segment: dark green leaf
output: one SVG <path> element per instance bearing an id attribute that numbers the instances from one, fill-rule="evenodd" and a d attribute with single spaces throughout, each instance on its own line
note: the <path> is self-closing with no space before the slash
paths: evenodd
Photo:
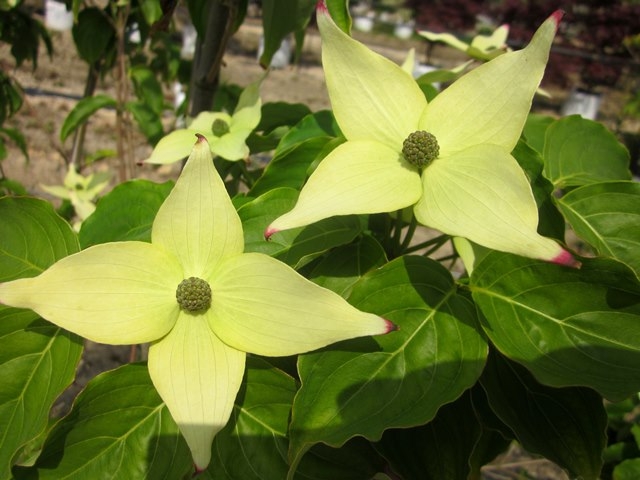
<path id="1" fill-rule="evenodd" d="M 582 118 L 578 115 L 571 115 L 555 122 L 547 128 L 543 156 L 545 163 L 544 174 L 557 188 L 561 188 L 615 180 L 630 180 L 629 163 L 629 153 L 623 145 L 619 143 L 614 134 L 607 130 L 601 123 Z"/>
<path id="2" fill-rule="evenodd" d="M 542 235 L 558 239 L 563 241 L 565 233 L 565 223 L 564 219 L 556 207 L 552 200 L 552 196 L 554 188 L 553 184 L 542 175 L 543 165 L 543 161 L 539 153 L 537 152 L 526 143 L 521 140 L 516 146 L 512 153 L 527 175 L 538 208 L 539 216 L 538 232 Z"/>
<path id="3" fill-rule="evenodd" d="M 126 106 L 127 110 L 131 112 L 140 130 L 145 136 L 150 144 L 154 145 L 164 136 L 164 132 L 161 117 L 158 112 L 154 111 L 148 104 L 141 102 L 127 102 Z"/>
<path id="4" fill-rule="evenodd" d="M 0 479 L 8 478 L 12 463 L 22 458 L 20 450 L 46 429 L 50 407 L 63 390 L 72 382 L 83 349 L 79 338 L 41 319 L 34 312 L 0 306 Z M 1 198 L 0 204 L 0 281 L 4 282 L 20 278 L 36 276 L 58 260 L 79 250 L 76 236 L 68 224 L 55 213 L 51 205 L 42 200 L 27 198 Z"/>
<path id="5" fill-rule="evenodd" d="M 14 58 L 19 68 L 26 59 L 32 61 L 34 70 L 38 63 L 38 55 L 40 40 L 44 42 L 50 57 L 52 53 L 52 48 L 51 39 L 46 29 L 38 19 L 26 8 L 14 8 L 0 13 L 0 41 L 7 44 L 11 45 L 11 53 Z"/>
<path id="6" fill-rule="evenodd" d="M 0 72 L 0 128 L 4 123 L 4 122 L 21 108 L 23 101 L 23 92 L 19 85 L 13 78 L 1 71 Z"/>
<path id="7" fill-rule="evenodd" d="M 367 272 L 380 267 L 386 263 L 386 255 L 381 245 L 371 235 L 364 235 L 354 243 L 333 249 L 305 276 L 320 285 L 334 291 L 346 298 L 349 294 L 353 285 Z"/>
<path id="8" fill-rule="evenodd" d="M 475 268 L 471 277 L 471 287 L 474 299 L 486 318 L 485 331 L 501 353 L 525 366 L 542 383 L 554 386 L 589 386 L 611 400 L 622 399 L 640 390 L 640 297 L 637 279 L 624 265 L 602 259 L 584 259 L 581 270 L 502 253 L 494 252 L 485 257 Z"/>
<path id="9" fill-rule="evenodd" d="M 156 77 L 155 73 L 151 69 L 145 65 L 139 65 L 130 68 L 128 73 L 133 82 L 137 97 L 153 112 L 159 117 L 162 113 L 165 107 L 164 95 L 162 90 L 162 86 Z"/>
<path id="10" fill-rule="evenodd" d="M 114 27 L 114 23 L 109 19 L 104 11 L 96 7 L 88 7 L 81 10 L 78 15 L 77 20 L 72 29 L 73 38 L 76 46 L 77 51 L 81 58 L 91 65 L 107 55 L 109 49 L 114 48 L 116 33 Z"/>
<path id="11" fill-rule="evenodd" d="M 376 446 L 390 462 L 392 469 L 403 478 L 429 480 L 466 480 L 471 472 L 468 460 L 483 431 L 476 418 L 471 401 L 470 394 L 467 392 L 454 402 L 441 407 L 434 419 L 425 425 L 408 429 L 391 429 L 386 431 L 381 440 Z"/>
<path id="12" fill-rule="evenodd" d="M 286 36 L 294 31 L 298 23 L 297 15 L 298 11 L 298 0 L 263 0 L 262 5 L 262 13 L 264 36 L 264 49 L 260 59 L 260 63 L 263 68 L 267 68 L 271 65 L 271 60 L 276 51 L 280 48 L 281 43 Z"/>
<path id="13" fill-rule="evenodd" d="M 287 187 L 300 189 L 308 177 L 312 166 L 323 158 L 343 140 L 335 137 L 341 134 L 330 111 L 322 111 L 305 117 L 282 138 L 276 150 L 274 157 L 265 169 L 264 173 L 256 182 L 250 192 L 250 196 L 258 196 L 278 187 Z"/>
<path id="14" fill-rule="evenodd" d="M 423 424 L 431 420 L 442 405 L 452 401 L 477 381 L 482 370 L 487 353 L 487 344 L 476 322 L 476 313 L 472 302 L 459 294 L 450 273 L 435 261 L 419 257 L 401 257 L 366 275 L 354 286 L 349 301 L 360 310 L 375 313 L 394 322 L 400 329 L 384 336 L 368 337 L 339 343 L 321 351 L 299 356 L 298 367 L 302 385 L 294 401 L 290 431 L 290 457 L 294 464 L 311 445 L 321 442 L 338 447 L 355 434 L 377 441 L 385 429 L 410 427 Z"/>
<path id="15" fill-rule="evenodd" d="M 12 141 L 20 150 L 25 157 L 27 161 L 29 160 L 28 151 L 25 139 L 23 135 L 19 130 L 12 128 L 0 128 L 0 136 L 4 135 L 5 136 L 12 140 Z M 0 156 L 0 160 L 4 157 Z"/>
<path id="16" fill-rule="evenodd" d="M 558 204 L 565 217 L 579 237 L 591 245 L 599 255 L 612 257 L 629 265 L 640 278 L 640 184 L 636 182 L 608 182 L 583 186 L 573 190 L 558 200 Z"/>
<path id="17" fill-rule="evenodd" d="M 110 478 L 134 479 L 139 478 L 174 480 L 180 478 L 193 469 L 190 452 L 176 425 L 152 384 L 145 364 L 129 364 L 99 375 L 90 381 L 77 398 L 69 415 L 56 424 L 44 445 L 43 451 L 35 466 L 40 480 L 70 478 L 81 480 L 103 478 L 107 471 Z"/>
<path id="18" fill-rule="evenodd" d="M 299 103 L 274 102 L 264 103 L 261 109 L 261 119 L 259 124 L 256 128 L 257 131 L 261 131 L 267 133 L 281 126 L 294 126 L 303 120 L 306 116 L 311 115 L 311 111 L 307 105 Z"/>
<path id="19" fill-rule="evenodd" d="M 303 186 L 310 173 L 311 165 L 326 154 L 327 147 L 330 146 L 329 151 L 336 146 L 330 137 L 315 137 L 298 144 L 294 147 L 281 154 L 274 157 L 265 169 L 264 173 L 255 183 L 249 193 L 251 196 L 259 196 L 276 188 L 285 187 L 292 188 L 298 190 Z"/>
<path id="20" fill-rule="evenodd" d="M 79 250 L 77 237 L 67 222 L 59 217 L 48 202 L 38 199 L 37 198 L 0 198 L 0 205 L 0 258 L 0 281 L 7 281 L 19 278 L 33 277 L 39 274 L 56 261 Z"/>
<path id="21" fill-rule="evenodd" d="M 338 26 L 342 30 L 346 33 L 350 35 L 352 23 L 348 8 L 348 3 L 343 0 L 326 0 L 326 4 L 329 11 L 333 20 Z"/>
<path id="22" fill-rule="evenodd" d="M 527 118 L 523 131 L 523 136 L 528 144 L 541 155 L 543 154 L 544 150 L 545 139 L 547 128 L 556 121 L 552 117 L 545 115 L 530 113 Z"/>
<path id="23" fill-rule="evenodd" d="M 110 107 L 115 108 L 117 104 L 116 100 L 109 96 L 105 95 L 96 95 L 98 96 L 86 97 L 79 101 L 69 113 L 65 119 L 60 134 L 60 138 L 63 142 L 68 136 L 85 122 L 87 121 L 89 117 L 102 108 Z"/>
<path id="24" fill-rule="evenodd" d="M 150 241 L 151 237 L 151 226 L 159 208 L 173 187 L 173 182 L 169 181 L 162 184 L 158 184 L 145 180 L 134 180 L 119 185 L 99 201 L 95 212 L 83 222 L 79 235 L 81 244 L 83 248 L 102 243 L 131 240 Z"/>
<path id="25" fill-rule="evenodd" d="M 370 443 L 361 437 L 354 437 L 339 449 L 332 448 L 323 444 L 314 445 L 301 462 L 295 473 L 294 480 L 370 480 L 376 478 L 376 473 L 385 471 L 387 462 L 374 450 Z"/>
<path id="26" fill-rule="evenodd" d="M 245 377 L 228 424 L 214 439 L 212 461 L 203 479 L 227 480 L 281 480 L 285 478 L 288 468 L 286 456 L 288 419 L 296 387 L 294 379 L 265 361 L 255 357 L 248 357 Z M 242 452 L 251 452 L 243 455 Z"/>
<path id="27" fill-rule="evenodd" d="M 296 146 L 306 140 L 316 137 L 336 137 L 341 135 L 340 130 L 331 111 L 324 110 L 306 116 L 282 139 L 276 151 L 276 156 L 281 155 L 291 148 Z"/>
<path id="28" fill-rule="evenodd" d="M 334 247 L 350 243 L 360 232 L 361 228 L 359 220 L 356 216 L 341 216 L 326 219 L 305 227 L 297 228 L 276 233 L 267 241 L 264 237 L 265 228 L 277 217 L 292 209 L 297 199 L 298 191 L 286 188 L 278 188 L 267 193 L 250 202 L 243 204 L 238 212 L 243 224 L 245 243 L 245 251 L 261 252 L 275 257 L 292 266 L 299 268 L 322 253 Z"/>
<path id="29" fill-rule="evenodd" d="M 542 455 L 568 470 L 573 478 L 598 480 L 602 464 L 602 452 L 606 443 L 605 433 L 607 420 L 601 397 L 592 390 L 578 387 L 554 388 L 539 384 L 525 368 L 496 354 L 491 355 L 481 379 L 491 405 L 496 414 L 512 429 L 519 441 L 527 451 Z"/>

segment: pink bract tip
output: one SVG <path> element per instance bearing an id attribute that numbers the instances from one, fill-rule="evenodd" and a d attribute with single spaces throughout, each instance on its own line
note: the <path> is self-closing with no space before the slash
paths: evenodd
<path id="1" fill-rule="evenodd" d="M 199 468 L 194 462 L 194 468 L 195 470 L 192 476 L 192 478 L 194 478 L 198 476 L 207 469 L 205 468 Z"/>
<path id="2" fill-rule="evenodd" d="M 562 9 L 558 9 L 549 17 L 552 18 L 556 24 L 556 29 L 557 29 L 565 13 Z"/>
<path id="3" fill-rule="evenodd" d="M 579 268 L 581 264 L 567 251 L 563 250 L 561 253 L 551 260 L 554 263 L 558 264 L 572 267 Z"/>
<path id="4" fill-rule="evenodd" d="M 386 334 L 395 331 L 399 330 L 399 328 L 397 325 L 390 321 L 386 319 L 384 319 L 387 329 L 385 333 Z"/>
<path id="5" fill-rule="evenodd" d="M 264 233 L 264 236 L 265 240 L 269 240 L 271 236 L 279 231 L 279 230 L 276 229 L 268 226 Z"/>
<path id="6" fill-rule="evenodd" d="M 326 4 L 325 0 L 318 0 L 318 1 L 316 5 L 316 9 L 317 13 L 328 13 L 328 8 Z"/>
<path id="7" fill-rule="evenodd" d="M 205 136 L 199 133 L 194 134 L 196 135 L 197 139 L 197 143 L 206 143 L 207 141 Z"/>

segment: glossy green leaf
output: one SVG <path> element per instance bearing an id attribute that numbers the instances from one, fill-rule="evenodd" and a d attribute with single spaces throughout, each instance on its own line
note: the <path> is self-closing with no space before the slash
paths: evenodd
<path id="1" fill-rule="evenodd" d="M 310 271 L 305 276 L 316 283 L 337 293 L 346 298 L 349 294 L 354 284 L 366 273 L 376 268 L 382 267 L 386 262 L 386 255 L 384 249 L 372 236 L 365 234 L 357 241 L 332 250 Z"/>
<path id="2" fill-rule="evenodd" d="M 41 319 L 31 311 L 0 307 L 0 413 L 0 479 L 8 479 L 11 465 L 26 459 L 21 450 L 42 433 L 47 426 L 50 409 L 58 397 L 73 381 L 76 369 L 82 353 L 82 339 Z M 38 449 L 37 445 L 29 445 L 28 450 Z"/>
<path id="3" fill-rule="evenodd" d="M 561 188 L 615 180 L 630 180 L 629 163 L 629 153 L 623 145 L 619 143 L 614 134 L 607 130 L 601 123 L 582 118 L 578 115 L 571 115 L 555 122 L 547 128 L 543 155 L 545 163 L 544 175 L 553 183 L 556 188 Z"/>
<path id="4" fill-rule="evenodd" d="M 253 196 L 259 196 L 276 188 L 284 187 L 293 188 L 297 190 L 301 189 L 309 175 L 309 171 L 311 166 L 319 157 L 324 156 L 325 149 L 331 142 L 331 137 L 316 137 L 304 141 L 283 153 L 274 157 L 265 169 L 264 173 L 255 183 L 249 193 Z"/>
<path id="5" fill-rule="evenodd" d="M 545 139 L 547 128 L 555 122 L 554 118 L 546 115 L 530 113 L 527 118 L 523 131 L 523 136 L 527 143 L 541 155 L 543 154 L 544 150 Z"/>
<path id="6" fill-rule="evenodd" d="M 408 479 L 439 480 L 466 480 L 472 472 L 468 460 L 482 432 L 481 426 L 478 422 L 474 413 L 470 394 L 467 392 L 454 402 L 443 406 L 432 421 L 425 425 L 408 429 L 391 429 L 386 431 L 381 440 L 376 446 L 389 461 L 393 470 L 403 478 Z"/>
<path id="7" fill-rule="evenodd" d="M 299 267 L 326 251 L 334 247 L 350 243 L 359 233 L 361 229 L 359 220 L 354 216 L 346 216 L 330 218 L 305 227 L 285 231 L 275 234 L 267 241 L 264 237 L 265 230 L 272 220 L 281 214 L 293 208 L 298 195 L 296 190 L 285 188 L 277 188 L 250 202 L 246 203 L 238 210 L 243 226 L 246 252 L 261 252 L 272 256 L 294 267 Z"/>
<path id="8" fill-rule="evenodd" d="M 130 364 L 99 375 L 90 381 L 77 398 L 70 413 L 55 425 L 34 468 L 40 480 L 81 479 L 103 478 L 107 471 L 110 478 L 142 478 L 171 480 L 180 478 L 193 469 L 189 451 L 166 407 L 154 388 L 145 364 Z"/>
<path id="9" fill-rule="evenodd" d="M 173 182 L 169 181 L 162 184 L 158 184 L 145 180 L 133 180 L 117 186 L 108 194 L 101 198 L 94 213 L 83 222 L 79 235 L 81 244 L 83 248 L 102 243 L 131 240 L 150 241 L 151 237 L 151 226 L 159 208 L 173 187 Z"/>
<path id="10" fill-rule="evenodd" d="M 288 468 L 286 456 L 288 442 L 287 437 L 288 420 L 296 386 L 294 379 L 257 357 L 248 357 L 245 377 L 228 424 L 215 438 L 212 449 L 212 461 L 203 478 L 219 480 L 227 479 L 260 480 L 282 480 L 286 475 Z"/>
<path id="11" fill-rule="evenodd" d="M 311 445 L 321 442 L 338 447 L 355 434 L 373 440 L 378 440 L 386 428 L 405 428 L 423 424 L 431 420 L 442 405 L 454 400 L 465 390 L 475 383 L 482 370 L 487 353 L 487 345 L 476 321 L 475 308 L 470 300 L 459 294 L 450 273 L 435 261 L 419 257 L 401 257 L 366 275 L 355 285 L 348 301 L 361 310 L 378 314 L 398 324 L 399 330 L 386 335 L 345 342 L 299 357 L 298 368 L 302 385 L 294 401 L 290 431 L 290 456 L 294 465 Z"/>
<path id="12" fill-rule="evenodd" d="M 529 180 L 536 203 L 538 207 L 539 221 L 537 230 L 541 235 L 554 238 L 563 241 L 565 233 L 565 223 L 564 219 L 553 202 L 552 197 L 554 187 L 552 183 L 544 177 L 542 173 L 544 164 L 541 155 L 527 143 L 520 140 L 513 151 L 512 154 L 516 159 L 525 172 Z"/>
<path id="13" fill-rule="evenodd" d="M 12 463 L 23 459 L 21 449 L 46 429 L 50 407 L 63 390 L 72 382 L 82 350 L 82 344 L 79 338 L 41 319 L 34 312 L 0 306 L 0 479 L 8 479 Z M 0 200 L 0 282 L 18 278 L 35 276 L 59 259 L 79 250 L 76 236 L 68 224 L 56 214 L 50 204 L 44 201 L 30 198 L 5 198 Z"/>
<path id="14" fill-rule="evenodd" d="M 341 134 L 330 111 L 322 111 L 305 117 L 282 138 L 278 145 L 273 158 L 267 166 L 263 174 L 256 182 L 250 191 L 250 196 L 258 196 L 278 187 L 287 187 L 300 189 L 308 177 L 313 164 L 325 156 L 342 141 L 334 138 Z"/>
<path id="15" fill-rule="evenodd" d="M 584 259 L 580 270 L 506 254 L 494 252 L 488 255 L 476 266 L 471 277 L 471 287 L 474 299 L 486 318 L 484 325 L 486 333 L 502 354 L 522 364 L 531 371 L 539 382 L 553 386 L 589 386 L 611 400 L 621 399 L 640 390 L 640 288 L 632 272 L 619 263 L 602 259 Z"/>
<path id="16" fill-rule="evenodd" d="M 329 11 L 333 20 L 345 33 L 350 34 L 351 30 L 352 22 L 351 17 L 349 13 L 348 7 L 348 3 L 343 0 L 326 0 L 326 4 Z"/>
<path id="17" fill-rule="evenodd" d="M 481 379 L 491 405 L 498 417 L 510 427 L 523 447 L 529 452 L 540 454 L 569 471 L 572 478 L 582 478 L 586 480 L 598 480 L 602 465 L 602 452 L 606 443 L 607 416 L 600 395 L 590 389 L 578 387 L 552 388 L 539 384 L 525 368 L 498 355 L 491 355 Z"/>
<path id="18" fill-rule="evenodd" d="M 268 133 L 280 126 L 293 126 L 299 123 L 302 119 L 311 114 L 309 107 L 301 103 L 273 102 L 267 102 L 262 105 L 261 110 L 261 118 L 256 130 Z"/>
<path id="19" fill-rule="evenodd" d="M 60 134 L 60 139 L 63 141 L 86 121 L 92 115 L 97 111 L 102 108 L 110 107 L 115 108 L 117 104 L 116 100 L 107 95 L 98 95 L 84 98 L 77 103 L 65 119 Z"/>
<path id="20" fill-rule="evenodd" d="M 38 275 L 56 261 L 79 250 L 77 237 L 67 222 L 57 215 L 50 204 L 43 200 L 33 198 L 21 197 L 15 198 L 5 197 L 0 199 L 0 252 L 0 281 L 7 281 L 19 278 L 32 277 Z"/>
<path id="21" fill-rule="evenodd" d="M 640 278 L 640 184 L 636 182 L 608 182 L 589 185 L 574 189 L 558 200 L 558 205 L 565 217 L 579 237 L 591 245 L 599 255 L 615 258 L 629 265 Z"/>
<path id="22" fill-rule="evenodd" d="M 323 110 L 306 116 L 294 127 L 283 138 L 276 150 L 276 156 L 280 155 L 304 141 L 316 137 L 334 137 L 341 136 L 340 130 L 331 111 L 327 110 Z"/>
<path id="23" fill-rule="evenodd" d="M 229 424 L 216 436 L 212 449 L 212 462 L 200 478 L 215 480 L 281 480 L 286 477 L 288 468 L 287 457 L 288 440 L 287 436 L 289 416 L 297 385 L 294 379 L 258 357 L 248 357 L 247 370 Z M 369 480 L 381 466 L 381 461 L 366 441 L 351 441 L 340 450 L 320 445 L 310 451 L 299 467 L 295 479 L 338 480 Z"/>
<path id="24" fill-rule="evenodd" d="M 97 7 L 87 7 L 80 11 L 72 30 L 73 37 L 78 53 L 83 60 L 90 64 L 94 63 L 107 55 L 109 49 L 115 45 L 115 25 L 110 19 L 106 12 Z"/>

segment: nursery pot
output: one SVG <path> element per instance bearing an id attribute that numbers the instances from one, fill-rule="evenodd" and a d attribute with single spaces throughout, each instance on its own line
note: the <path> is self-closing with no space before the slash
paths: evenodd
<path id="1" fill-rule="evenodd" d="M 573 89 L 569 95 L 562 108 L 561 113 L 564 116 L 576 114 L 580 115 L 584 118 L 592 120 L 596 119 L 601 101 L 601 94 L 581 89 Z"/>
<path id="2" fill-rule="evenodd" d="M 51 30 L 62 31 L 70 30 L 73 25 L 73 15 L 72 11 L 67 10 L 65 3 L 55 0 L 45 0 L 45 26 Z"/>

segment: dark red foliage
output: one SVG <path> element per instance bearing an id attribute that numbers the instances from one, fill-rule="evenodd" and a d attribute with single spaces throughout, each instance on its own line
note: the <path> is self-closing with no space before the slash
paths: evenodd
<path id="1" fill-rule="evenodd" d="M 625 37 L 640 34 L 640 3 L 620 0 L 583 0 L 575 3 L 557 0 L 527 0 L 475 1 L 469 0 L 439 1 L 409 0 L 406 5 L 414 8 L 419 27 L 436 31 L 446 31 L 459 35 L 467 35 L 473 32 L 478 14 L 484 14 L 494 19 L 496 24 L 508 23 L 510 27 L 509 43 L 517 48 L 528 42 L 536 28 L 555 10 L 564 9 L 566 14 L 562 21 L 547 71 L 546 80 L 566 87 L 569 79 L 575 73 L 579 74 L 583 87 L 589 88 L 598 85 L 614 85 L 623 69 L 631 63 L 631 57 L 622 42 Z"/>

